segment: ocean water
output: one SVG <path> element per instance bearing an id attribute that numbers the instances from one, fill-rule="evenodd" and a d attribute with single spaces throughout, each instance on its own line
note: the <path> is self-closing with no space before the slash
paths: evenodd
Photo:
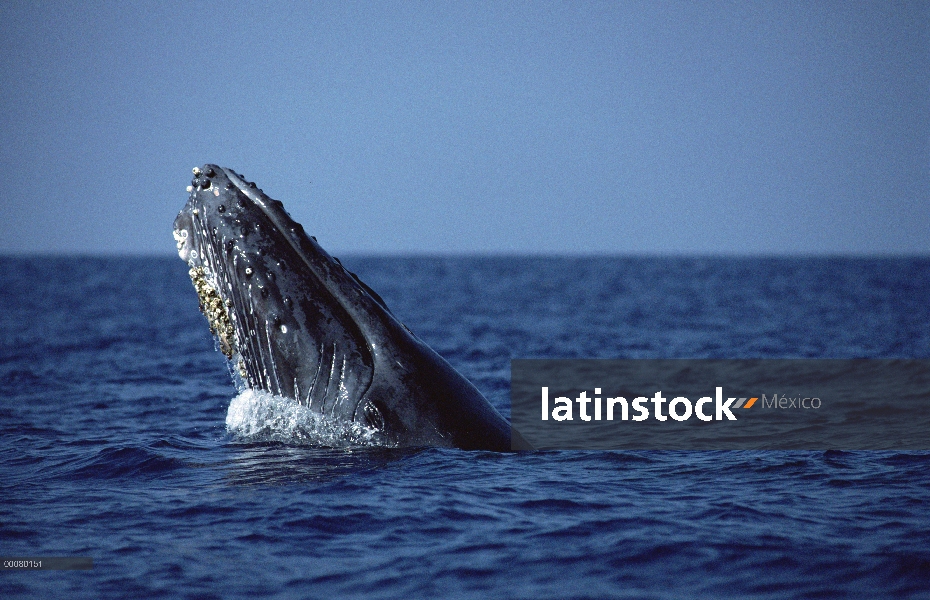
<path id="1" fill-rule="evenodd" d="M 7 598 L 354 598 L 456 597 L 461 598 L 833 598 L 930 598 L 930 452 L 756 451 L 554 451 L 517 454 L 371 447 L 362 436 L 351 442 L 264 396 L 238 393 L 211 338 L 183 263 L 174 258 L 0 258 L 0 554 L 7 556 L 91 556 L 92 571 L 0 572 L 0 597 Z M 510 358 L 587 358 L 930 357 L 930 258 L 392 258 L 350 257 L 342 261 L 383 297 L 396 315 L 478 386 L 506 417 L 508 412 Z"/>

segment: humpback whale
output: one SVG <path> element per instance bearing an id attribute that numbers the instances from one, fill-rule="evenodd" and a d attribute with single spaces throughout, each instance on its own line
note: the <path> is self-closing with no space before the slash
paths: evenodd
<path id="1" fill-rule="evenodd" d="M 530 448 L 472 384 L 394 316 L 380 296 L 323 249 L 284 209 L 282 202 L 272 199 L 234 170 L 209 164 L 193 170 L 189 199 L 174 222 L 174 233 L 180 258 L 186 262 L 202 308 L 220 349 L 247 387 L 290 398 L 326 418 L 376 429 L 390 445 L 451 447 L 503 451 Z"/>

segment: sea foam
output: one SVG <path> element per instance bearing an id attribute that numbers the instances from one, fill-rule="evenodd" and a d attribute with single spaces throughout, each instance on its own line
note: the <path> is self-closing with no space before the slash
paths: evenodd
<path id="1" fill-rule="evenodd" d="M 378 430 L 353 423 L 346 423 L 332 420 L 292 400 L 261 391 L 246 389 L 231 400 L 226 419 L 227 431 L 234 436 L 251 441 L 271 441 L 329 447 L 388 446 Z"/>

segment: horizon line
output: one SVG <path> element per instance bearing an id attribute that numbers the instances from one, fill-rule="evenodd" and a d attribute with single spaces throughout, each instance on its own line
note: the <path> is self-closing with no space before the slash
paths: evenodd
<path id="1" fill-rule="evenodd" d="M 924 252 L 786 252 L 779 253 L 767 252 L 691 252 L 669 251 L 616 252 L 600 251 L 554 252 L 493 251 L 351 251 L 347 252 L 328 252 L 332 257 L 336 255 L 354 258 L 680 258 L 703 259 L 723 258 L 744 259 L 813 258 L 857 258 L 861 259 L 930 258 L 930 251 Z M 87 258 L 96 259 L 119 258 L 142 258 L 173 259 L 180 260 L 175 252 L 147 252 L 127 251 L 121 252 L 99 251 L 65 251 L 19 252 L 0 251 L 0 258 Z"/>

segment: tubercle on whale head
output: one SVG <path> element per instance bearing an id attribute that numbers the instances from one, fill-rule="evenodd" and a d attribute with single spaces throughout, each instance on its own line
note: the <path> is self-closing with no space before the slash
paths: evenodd
<path id="1" fill-rule="evenodd" d="M 336 302 L 351 315 L 356 324 L 360 327 L 369 343 L 378 346 L 385 336 L 390 334 L 394 321 L 386 304 L 380 296 L 320 245 L 315 237 L 307 234 L 302 225 L 293 219 L 285 209 L 283 203 L 268 196 L 259 188 L 231 169 L 206 164 L 203 170 L 221 170 L 243 195 L 261 209 L 272 225 L 289 243 L 297 255 L 302 258 L 306 266 Z M 371 319 L 374 314 L 380 318 Z"/>

